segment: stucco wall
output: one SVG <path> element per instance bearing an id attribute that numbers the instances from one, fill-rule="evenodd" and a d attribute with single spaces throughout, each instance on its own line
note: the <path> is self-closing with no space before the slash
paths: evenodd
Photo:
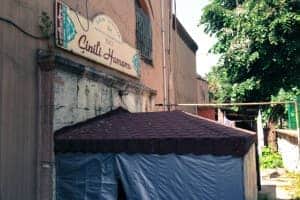
<path id="1" fill-rule="evenodd" d="M 36 48 L 44 48 L 47 43 L 30 38 L 19 31 L 13 26 L 1 21 L 0 24 L 0 200 L 31 200 L 37 198 L 36 191 L 38 187 L 37 180 L 37 172 L 38 164 L 37 153 L 39 137 L 38 88 L 38 71 L 35 58 Z M 53 1 L 25 0 L 1 0 L 0 13 L 0 17 L 8 19 L 19 25 L 29 32 L 36 35 L 40 35 L 38 28 L 38 16 L 42 9 L 46 11 L 52 11 Z"/>

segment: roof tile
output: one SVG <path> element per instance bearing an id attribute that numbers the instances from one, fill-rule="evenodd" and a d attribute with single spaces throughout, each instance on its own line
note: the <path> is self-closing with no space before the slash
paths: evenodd
<path id="1" fill-rule="evenodd" d="M 192 153 L 197 154 L 229 155 L 242 156 L 247 152 L 251 145 L 256 139 L 256 135 L 252 132 L 241 129 L 228 127 L 213 121 L 209 120 L 180 111 L 164 112 L 130 113 L 121 108 L 119 108 L 105 114 L 71 126 L 63 128 L 55 132 L 55 150 L 57 153 L 72 152 L 101 152 L 118 153 L 122 152 L 129 153 L 146 153 L 165 154 L 169 153 L 184 154 Z"/>

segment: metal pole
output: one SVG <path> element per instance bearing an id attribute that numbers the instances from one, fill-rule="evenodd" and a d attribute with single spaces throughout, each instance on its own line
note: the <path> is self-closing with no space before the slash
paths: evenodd
<path id="1" fill-rule="evenodd" d="M 163 106 L 165 111 L 167 110 L 167 106 L 166 105 L 168 104 L 167 99 L 167 71 L 166 66 L 165 49 L 165 35 L 164 12 L 164 2 L 165 1 L 161 0 L 161 25 L 162 39 L 163 63 L 163 96 L 164 106 Z"/>
<path id="2" fill-rule="evenodd" d="M 185 104 L 187 103 L 179 104 L 176 105 L 180 106 L 196 106 L 209 107 L 213 107 L 230 106 L 250 106 L 267 105 L 275 105 L 282 104 L 295 103 L 293 102 L 248 102 L 244 103 L 229 103 L 213 104 L 201 104 L 193 103 L 187 104 L 189 103 Z"/>
<path id="3" fill-rule="evenodd" d="M 257 143 L 258 151 L 259 155 L 262 155 L 262 150 L 264 146 L 264 136 L 263 129 L 262 120 L 261 109 L 259 109 L 257 119 L 257 139 L 258 139 Z"/>

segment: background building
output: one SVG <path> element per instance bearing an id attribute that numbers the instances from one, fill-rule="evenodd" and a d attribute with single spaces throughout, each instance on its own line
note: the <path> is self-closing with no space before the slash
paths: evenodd
<path id="1" fill-rule="evenodd" d="M 197 90 L 196 67 L 196 52 L 198 48 L 197 44 L 194 41 L 187 32 L 183 26 L 175 16 L 173 16 L 172 29 L 172 33 L 175 37 L 172 37 L 171 50 L 172 59 L 171 60 L 170 76 L 173 83 L 170 84 L 172 88 L 170 94 L 171 92 L 171 102 L 175 104 L 184 103 L 197 103 Z M 177 107 L 177 109 L 181 109 L 189 112 L 196 113 L 196 109 L 191 107 Z"/>
<path id="2" fill-rule="evenodd" d="M 182 104 L 209 103 L 208 89 L 208 85 L 207 81 L 200 77 L 196 72 L 196 53 L 198 49 L 198 46 L 188 33 L 184 27 L 177 18 L 173 15 L 172 28 L 172 33 L 173 35 L 171 45 L 171 62 L 169 76 L 170 74 L 170 100 L 171 104 Z M 185 111 L 196 114 L 197 112 L 197 107 L 185 106 L 177 106 L 176 109 L 184 110 Z"/>

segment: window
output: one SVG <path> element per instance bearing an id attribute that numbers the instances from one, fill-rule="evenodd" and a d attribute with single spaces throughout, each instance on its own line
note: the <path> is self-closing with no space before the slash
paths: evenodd
<path id="1" fill-rule="evenodd" d="M 141 4 L 140 0 L 136 0 L 135 2 L 136 6 L 136 44 L 137 48 L 140 52 L 142 59 L 146 62 L 150 64 L 152 64 L 152 34 L 151 21 L 146 9 L 145 10 L 145 5 Z"/>

